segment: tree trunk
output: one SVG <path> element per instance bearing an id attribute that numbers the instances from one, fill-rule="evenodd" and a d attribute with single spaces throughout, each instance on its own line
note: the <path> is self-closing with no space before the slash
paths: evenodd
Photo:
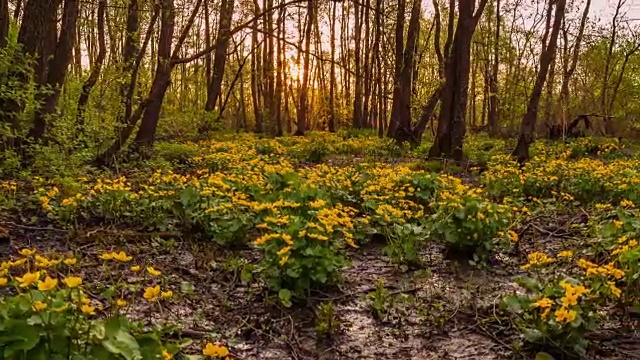
<path id="1" fill-rule="evenodd" d="M 149 97 L 150 101 L 144 112 L 139 130 L 134 141 L 135 147 L 144 154 L 145 150 L 151 147 L 155 139 L 155 135 L 162 105 L 166 91 L 170 84 L 171 80 L 172 62 L 172 43 L 175 26 L 175 12 L 173 0 L 162 0 L 161 25 L 160 34 L 158 44 L 156 72 L 152 83 Z"/>
<path id="2" fill-rule="evenodd" d="M 335 62 L 335 37 L 336 15 L 337 2 L 331 2 L 331 10 L 332 12 L 330 21 L 331 53 L 330 75 L 329 94 L 329 103 L 330 111 L 328 123 L 328 130 L 331 132 L 335 132 L 336 115 L 335 100 L 336 75 Z"/>
<path id="3" fill-rule="evenodd" d="M 227 51 L 231 36 L 230 35 L 231 21 L 233 16 L 234 4 L 234 0 L 222 0 L 221 4 L 219 26 L 217 37 L 215 44 L 215 51 L 212 72 L 212 78 L 211 83 L 208 89 L 205 111 L 210 112 L 214 110 L 215 106 L 218 101 L 221 94 L 222 85 L 227 55 Z"/>
<path id="4" fill-rule="evenodd" d="M 75 39 L 79 5 L 78 0 L 66 0 L 64 4 L 64 8 L 62 20 L 62 25 L 54 56 L 50 61 L 48 67 L 46 84 L 52 90 L 41 96 L 41 106 L 36 110 L 34 118 L 34 124 L 29 133 L 29 137 L 36 141 L 42 139 L 46 131 L 46 125 L 49 117 L 55 113 L 62 86 L 65 79 L 72 54 L 72 50 Z"/>
<path id="5" fill-rule="evenodd" d="M 310 55 L 311 37 L 315 14 L 314 15 L 315 6 L 313 2 L 315 0 L 308 0 L 307 13 L 307 18 L 305 30 L 305 42 L 304 55 L 303 78 L 299 96 L 299 107 L 297 115 L 297 128 L 294 135 L 299 136 L 303 136 L 307 128 L 307 101 L 310 73 Z"/>
<path id="6" fill-rule="evenodd" d="M 404 29 L 406 6 L 406 0 L 398 0 L 395 29 L 394 66 L 393 89 L 393 99 L 391 111 L 391 116 L 389 126 L 386 135 L 392 138 L 396 138 L 396 133 L 399 126 L 401 99 L 402 94 L 401 85 L 401 79 L 403 67 L 404 56 Z"/>
<path id="7" fill-rule="evenodd" d="M 98 6 L 97 26 L 98 36 L 98 42 L 99 50 L 97 58 L 89 76 L 83 85 L 78 102 L 77 111 L 77 126 L 82 132 L 84 127 L 84 115 L 91 91 L 97 82 L 100 75 L 103 64 L 106 57 L 105 19 L 105 12 L 107 4 L 107 0 L 100 0 Z"/>
<path id="8" fill-rule="evenodd" d="M 402 45 L 403 40 L 402 37 L 396 39 L 396 56 L 401 55 L 402 59 L 397 59 L 401 64 L 396 86 L 392 108 L 395 108 L 395 121 L 392 109 L 392 124 L 395 124 L 396 128 L 390 131 L 390 136 L 399 142 L 410 141 L 413 135 L 412 128 L 411 102 L 412 94 L 412 80 L 414 65 L 417 40 L 420 29 L 421 4 L 420 0 L 413 0 L 410 20 L 407 35 L 406 46 Z M 400 14 L 396 20 L 404 22 L 404 19 L 400 19 Z M 396 36 L 401 35 L 396 27 Z"/>
<path id="9" fill-rule="evenodd" d="M 549 68 L 556 52 L 557 40 L 565 9 L 566 4 L 566 0 L 557 0 L 555 4 L 555 13 L 552 28 L 546 46 L 541 53 L 540 58 L 540 67 L 537 74 L 532 92 L 529 98 L 526 112 L 523 117 L 520 129 L 520 133 L 516 147 L 513 152 L 513 156 L 517 157 L 518 162 L 522 163 L 529 159 L 529 146 L 534 140 L 535 130 L 538 110 L 540 99 L 544 86 Z"/>
<path id="10" fill-rule="evenodd" d="M 7 39 L 9 32 L 9 25 L 10 21 L 9 14 L 8 0 L 0 0 L 0 48 L 4 48 L 7 44 Z"/>
<path id="11" fill-rule="evenodd" d="M 569 99 L 569 82 L 576 69 L 580 52 L 580 49 L 589 12 L 591 3 L 591 0 L 587 0 L 578 31 L 573 49 L 572 56 L 570 62 L 563 74 L 559 100 L 559 104 L 561 112 L 561 124 L 563 131 L 563 136 L 566 132 L 567 120 L 567 110 Z"/>
<path id="12" fill-rule="evenodd" d="M 134 71 L 135 61 L 140 51 L 139 30 L 140 23 L 139 14 L 139 0 L 130 0 L 128 7 L 125 39 L 123 53 L 123 66 L 122 70 L 125 77 L 132 79 L 134 78 Z M 120 89 L 120 96 L 124 111 L 119 121 L 124 124 L 131 118 L 133 102 L 133 94 L 129 94 L 129 87 L 127 82 L 123 82 Z M 150 30 L 154 27 L 150 25 Z"/>
<path id="13" fill-rule="evenodd" d="M 353 125 L 354 128 L 361 128 L 363 124 L 362 121 L 362 89 L 361 56 L 362 25 L 362 15 L 361 11 L 363 7 L 354 2 L 355 24 L 354 43 L 354 90 Z M 404 3 L 405 0 L 399 0 Z"/>
<path id="14" fill-rule="evenodd" d="M 498 94 L 499 90 L 498 79 L 500 59 L 499 59 L 501 18 L 500 7 L 500 0 L 496 0 L 496 25 L 494 42 L 493 57 L 491 72 L 488 78 L 489 95 L 488 114 L 488 128 L 490 136 L 494 136 L 498 135 L 499 125 L 498 111 L 499 103 L 499 99 Z"/>
<path id="15" fill-rule="evenodd" d="M 259 133 L 263 132 L 263 117 L 262 108 L 260 102 L 260 89 L 258 81 L 258 77 L 261 72 L 261 68 L 260 63 L 261 59 L 260 46 L 258 40 L 258 26 L 257 21 L 253 23 L 252 30 L 252 47 L 254 50 L 252 51 L 251 68 L 251 89 L 255 123 L 255 127 L 254 132 Z M 254 0 L 254 16 L 258 16 L 260 9 L 257 0 Z"/>
<path id="16" fill-rule="evenodd" d="M 474 15 L 474 0 L 458 0 L 458 19 L 451 46 L 450 54 L 447 58 L 445 64 L 445 80 L 441 100 L 442 101 L 436 138 L 429 152 L 429 158 L 436 158 L 444 157 L 458 161 L 462 161 L 464 157 L 463 150 L 463 143 L 466 130 L 465 122 L 467 107 L 470 64 L 471 41 L 478 22 L 486 5 L 487 0 L 481 0 Z"/>

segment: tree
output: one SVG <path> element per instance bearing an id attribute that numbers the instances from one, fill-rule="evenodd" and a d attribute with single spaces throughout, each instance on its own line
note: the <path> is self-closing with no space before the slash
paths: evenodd
<path id="1" fill-rule="evenodd" d="M 107 0 L 100 0 L 98 6 L 97 24 L 98 30 L 98 45 L 99 47 L 97 59 L 92 68 L 89 76 L 83 85 L 78 102 L 76 119 L 79 131 L 83 131 L 84 123 L 84 115 L 91 91 L 98 81 L 106 56 L 105 19 L 105 13 L 107 5 Z"/>
<path id="2" fill-rule="evenodd" d="M 231 36 L 230 35 L 231 21 L 233 16 L 234 4 L 234 0 L 222 0 L 221 7 L 218 34 L 215 42 L 214 59 L 212 71 L 212 79 L 208 89 L 205 107 L 205 111 L 210 112 L 214 110 L 216 103 L 219 99 L 222 88 L 222 82 L 227 56 L 227 51 Z"/>
<path id="3" fill-rule="evenodd" d="M 412 79 L 414 68 L 414 59 L 416 52 L 417 41 L 420 25 L 421 2 L 418 0 L 414 0 L 412 6 L 411 16 L 407 33 L 406 47 L 404 44 L 404 0 L 399 1 L 403 4 L 399 7 L 396 22 L 396 58 L 394 88 L 392 110 L 388 136 L 393 138 L 400 142 L 410 141 L 413 134 L 412 127 L 411 105 L 412 91 Z"/>
<path id="4" fill-rule="evenodd" d="M 79 2 L 76 0 L 65 0 L 62 21 L 62 27 L 58 38 L 53 56 L 48 62 L 46 66 L 46 80 L 44 83 L 51 91 L 40 93 L 38 99 L 42 102 L 41 106 L 36 109 L 33 126 L 29 132 L 29 137 L 36 141 L 42 139 L 45 134 L 48 118 L 55 113 L 62 86 L 66 77 L 69 64 L 71 59 L 72 49 L 77 31 L 76 28 L 78 17 Z M 43 47 L 49 47 L 48 43 L 52 39 L 46 39 L 46 34 Z M 55 14 L 54 16 L 53 25 L 50 29 L 55 29 Z"/>
<path id="5" fill-rule="evenodd" d="M 464 156 L 462 147 L 466 129 L 466 117 L 470 66 L 471 42 L 475 29 L 487 3 L 487 0 L 481 0 L 474 14 L 474 0 L 458 0 L 458 19 L 451 47 L 451 52 L 447 57 L 445 64 L 445 82 L 441 97 L 441 106 L 436 137 L 434 143 L 429 152 L 429 158 L 445 157 L 462 162 Z"/>
<path id="6" fill-rule="evenodd" d="M 299 108 L 297 114 L 297 129 L 294 135 L 300 136 L 305 134 L 307 126 L 307 112 L 308 90 L 310 74 L 310 48 L 312 39 L 311 38 L 312 29 L 314 21 L 314 12 L 315 8 L 313 0 L 307 0 L 307 19 L 305 29 L 305 34 L 304 63 L 302 76 L 303 78 L 299 96 Z"/>
<path id="7" fill-rule="evenodd" d="M 523 117 L 517 144 L 512 154 L 517 158 L 518 162 L 522 163 L 529 159 L 529 146 L 534 140 L 535 131 L 539 102 L 548 72 L 556 51 L 558 37 L 566 5 L 566 0 L 555 0 L 555 13 L 552 27 L 550 33 L 547 25 L 543 42 L 543 48 L 540 55 L 539 67 L 533 88 L 527 106 L 527 110 Z M 549 5 L 548 17 L 551 17 L 552 0 Z"/>

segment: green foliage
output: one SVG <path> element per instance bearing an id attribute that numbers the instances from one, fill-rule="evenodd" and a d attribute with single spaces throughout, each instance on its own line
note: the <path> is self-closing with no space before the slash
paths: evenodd
<path id="1" fill-rule="evenodd" d="M 324 338 L 330 338 L 338 334 L 341 329 L 341 321 L 336 312 L 335 305 L 331 302 L 317 304 L 316 310 L 315 327 L 317 337 L 321 339 Z"/>

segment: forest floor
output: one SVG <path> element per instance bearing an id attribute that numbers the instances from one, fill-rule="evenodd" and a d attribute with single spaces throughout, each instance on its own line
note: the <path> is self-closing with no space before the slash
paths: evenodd
<path id="1" fill-rule="evenodd" d="M 389 244 L 384 236 L 375 235 L 360 242 L 360 247 L 343 249 L 350 263 L 340 270 L 340 281 L 310 290 L 290 306 L 285 306 L 265 286 L 256 267 L 266 257 L 260 248 L 246 242 L 223 245 L 209 241 L 200 233 L 167 225 L 176 223 L 175 219 L 167 220 L 161 230 L 123 220 L 102 221 L 98 218 L 62 223 L 55 217 L 32 216 L 34 211 L 9 211 L 3 216 L 4 242 L 0 241 L 0 262 L 16 258 L 18 248 L 36 248 L 44 254 L 76 254 L 79 260 L 74 272 L 84 279 L 89 297 L 105 304 L 105 314 L 110 306 L 100 293 L 108 283 L 133 284 L 142 282 L 144 275 L 106 266 L 99 259 L 100 255 L 112 251 L 123 251 L 132 256 L 135 264 L 151 265 L 160 272 L 162 286 L 173 290 L 178 296 L 164 303 L 132 302 L 121 313 L 141 322 L 148 328 L 159 329 L 165 341 L 191 340 L 179 350 L 181 354 L 200 354 L 202 342 L 213 339 L 228 346 L 234 359 L 495 359 L 533 358 L 540 349 L 560 357 L 571 355 L 554 348 L 533 346 L 524 342 L 515 320 L 507 315 L 503 299 L 509 295 L 526 293 L 513 279 L 528 273 L 520 267 L 527 262 L 527 255 L 536 252 L 555 254 L 568 251 L 587 255 L 593 253 L 586 241 L 597 217 L 593 206 L 582 203 L 567 207 L 557 206 L 572 188 L 553 184 L 549 203 L 527 202 L 533 213 L 510 222 L 509 227 L 520 239 L 514 246 L 494 248 L 485 263 L 473 265 L 448 249 L 446 242 L 431 240 L 419 243 L 417 260 L 407 263 L 399 262 L 388 255 Z M 582 357 L 592 359 L 640 359 L 640 322 L 634 314 L 621 312 L 620 305 L 608 301 L 600 306 L 597 330 L 586 333 L 590 349 Z M 462 172 L 458 174 L 472 187 L 488 188 L 475 174 Z M 588 180 L 582 179 L 575 188 L 590 193 L 581 187 Z M 617 282 L 634 291 L 631 282 Z M 252 230 L 245 230 L 244 235 L 252 237 Z M 311 168 L 326 165 L 304 164 Z M 622 268 L 632 273 L 635 268 Z M 635 235 L 635 227 L 628 232 Z"/>

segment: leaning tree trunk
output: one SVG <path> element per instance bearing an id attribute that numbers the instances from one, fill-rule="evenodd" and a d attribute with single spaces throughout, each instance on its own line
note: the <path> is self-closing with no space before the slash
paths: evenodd
<path id="1" fill-rule="evenodd" d="M 91 91 L 96 84 L 100 75 L 104 61 L 106 57 L 105 21 L 105 12 L 107 4 L 107 0 L 100 0 L 98 6 L 97 25 L 99 50 L 97 58 L 89 76 L 83 85 L 78 102 L 76 119 L 78 128 L 81 132 L 84 131 L 84 115 Z"/>
<path id="2" fill-rule="evenodd" d="M 529 146 L 534 140 L 534 136 L 540 99 L 544 86 L 549 68 L 556 52 L 557 40 L 566 4 L 566 0 L 557 0 L 553 24 L 546 48 L 541 52 L 540 59 L 540 67 L 537 74 L 532 92 L 529 98 L 526 112 L 523 117 L 520 129 L 520 133 L 516 147 L 511 155 L 517 157 L 518 162 L 522 163 L 529 159 Z"/>
<path id="3" fill-rule="evenodd" d="M 466 130 L 465 124 L 467 108 L 471 47 L 472 36 L 488 0 L 482 0 L 474 14 L 474 0 L 458 0 L 458 19 L 450 53 L 445 62 L 445 83 L 443 89 L 441 101 L 442 101 L 436 137 L 434 143 L 429 152 L 429 158 L 436 158 L 444 157 L 458 161 L 462 161 L 464 156 L 462 147 Z"/>
<path id="4" fill-rule="evenodd" d="M 171 82 L 171 72 L 173 67 L 172 60 L 172 43 L 175 26 L 175 12 L 173 0 L 162 0 L 162 11 L 160 37 L 158 42 L 156 70 L 149 97 L 150 101 L 143 114 L 140 127 L 134 141 L 134 146 L 138 151 L 143 152 L 152 146 L 154 141 L 158 122 L 163 101 L 167 90 Z"/>

